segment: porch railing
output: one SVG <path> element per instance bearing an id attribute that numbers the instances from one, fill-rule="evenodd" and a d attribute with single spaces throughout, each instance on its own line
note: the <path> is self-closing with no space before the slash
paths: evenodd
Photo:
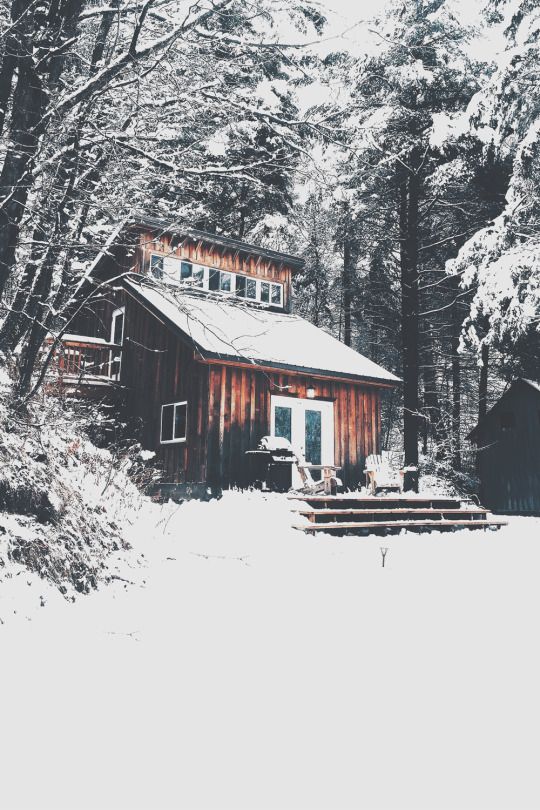
<path id="1" fill-rule="evenodd" d="M 96 338 L 72 335 L 63 337 L 51 364 L 51 372 L 63 379 L 76 380 L 81 383 L 90 383 L 95 382 L 97 377 L 99 382 L 114 381 L 119 381 L 122 351 L 122 346 Z M 45 350 L 49 348 L 53 341 L 52 336 L 45 341 Z"/>

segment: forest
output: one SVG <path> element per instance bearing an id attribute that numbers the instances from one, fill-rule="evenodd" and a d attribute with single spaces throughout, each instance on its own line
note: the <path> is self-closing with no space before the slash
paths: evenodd
<path id="1" fill-rule="evenodd" d="M 540 95 L 538 81 L 540 10 L 534 0 L 490 0 L 477 19 L 462 20 L 451 0 L 389 0 L 378 15 L 361 28 L 362 48 L 341 47 L 339 36 L 325 43 L 325 7 L 302 0 L 109 0 L 1 0 L 0 131 L 0 359 L 12 382 L 10 408 L 22 418 L 42 388 L 51 354 L 41 349 L 48 333 L 56 346 L 81 303 L 94 294 L 88 270 L 121 223 L 137 214 L 146 214 L 293 253 L 305 259 L 305 268 L 295 279 L 295 310 L 403 378 L 403 389 L 388 396 L 384 404 L 385 446 L 405 448 L 405 463 L 445 476 L 466 489 L 474 472 L 474 456 L 467 435 L 492 402 L 517 375 L 538 380 L 540 279 L 539 248 Z"/>

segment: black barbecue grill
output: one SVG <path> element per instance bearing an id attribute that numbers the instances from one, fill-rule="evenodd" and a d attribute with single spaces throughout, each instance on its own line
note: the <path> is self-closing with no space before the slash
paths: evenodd
<path id="1" fill-rule="evenodd" d="M 256 450 L 246 451 L 246 456 L 248 464 L 248 477 L 251 485 L 263 489 L 280 492 L 286 492 L 292 487 L 292 466 L 297 463 L 297 458 L 288 441 L 274 437 L 263 437 Z"/>

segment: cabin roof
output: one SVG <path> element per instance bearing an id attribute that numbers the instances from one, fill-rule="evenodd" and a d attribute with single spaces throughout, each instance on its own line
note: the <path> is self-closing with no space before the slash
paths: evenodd
<path id="1" fill-rule="evenodd" d="M 266 367 L 306 373 L 325 377 L 354 379 L 388 385 L 395 385 L 401 381 L 396 376 L 299 316 L 246 305 L 236 299 L 224 300 L 222 296 L 210 297 L 184 291 L 177 288 L 158 288 L 145 279 L 132 275 L 124 281 L 127 291 L 138 301 L 193 344 L 201 360 L 217 360 L 256 364 Z"/>
<path id="2" fill-rule="evenodd" d="M 506 390 L 486 413 L 485 415 L 466 436 L 467 439 L 474 440 L 476 434 L 479 427 L 483 425 L 499 407 L 501 403 L 512 392 L 518 387 L 524 384 L 539 393 L 540 393 L 540 383 L 526 378 L 516 378 Z"/>
<path id="3" fill-rule="evenodd" d="M 148 216 L 140 216 L 125 223 L 133 227 L 144 226 L 165 233 L 188 238 L 194 241 L 199 241 L 262 257 L 289 266 L 294 270 L 300 270 L 304 265 L 304 260 L 294 255 L 277 251 L 218 234 L 208 232 L 177 223 L 172 219 L 167 220 Z"/>

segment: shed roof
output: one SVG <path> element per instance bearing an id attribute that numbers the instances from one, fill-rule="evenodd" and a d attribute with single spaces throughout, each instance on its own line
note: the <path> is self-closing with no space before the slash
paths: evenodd
<path id="1" fill-rule="evenodd" d="M 221 296 L 203 296 L 173 288 L 158 287 L 137 276 L 130 276 L 124 281 L 127 291 L 157 316 L 168 322 L 170 326 L 192 342 L 201 359 L 231 361 L 239 363 L 254 363 L 265 367 L 302 372 L 325 377 L 354 379 L 393 386 L 401 381 L 396 376 L 299 316 L 246 305 L 237 299 L 225 299 Z"/>
<path id="2" fill-rule="evenodd" d="M 485 415 L 466 436 L 467 439 L 473 440 L 478 429 L 491 415 L 499 406 L 502 401 L 519 385 L 525 385 L 540 393 L 540 383 L 534 381 L 526 378 L 516 378 L 510 385 L 488 411 L 487 411 Z"/>

